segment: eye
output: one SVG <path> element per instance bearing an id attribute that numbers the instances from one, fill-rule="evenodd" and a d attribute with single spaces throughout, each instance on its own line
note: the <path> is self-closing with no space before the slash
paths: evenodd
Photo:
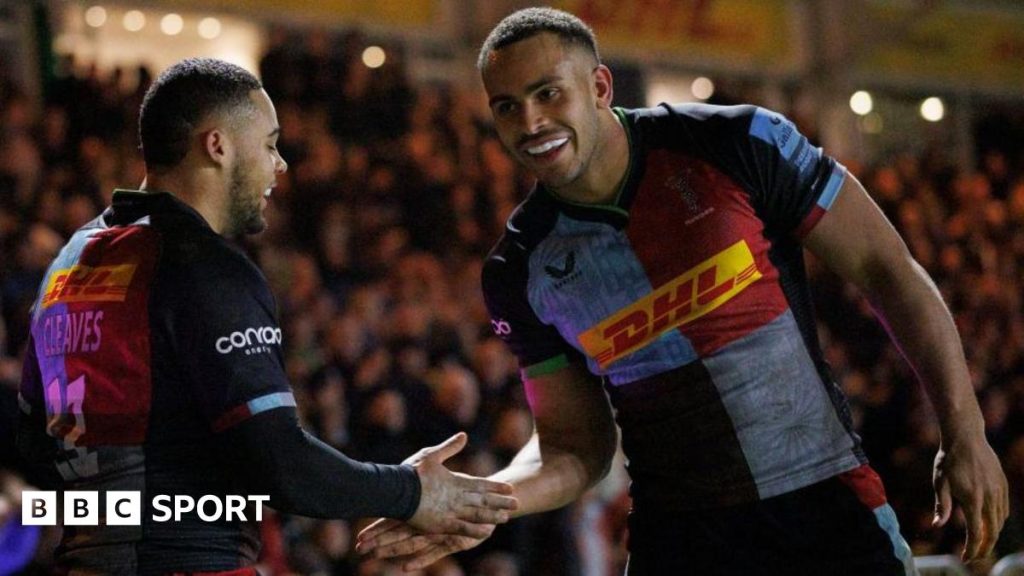
<path id="1" fill-rule="evenodd" d="M 549 101 L 556 97 L 559 93 L 559 89 L 552 87 L 546 87 L 539 91 L 537 96 L 540 101 Z"/>
<path id="2" fill-rule="evenodd" d="M 512 113 L 517 109 L 515 103 L 508 101 L 497 102 L 493 107 L 493 111 L 496 116 L 506 116 Z"/>

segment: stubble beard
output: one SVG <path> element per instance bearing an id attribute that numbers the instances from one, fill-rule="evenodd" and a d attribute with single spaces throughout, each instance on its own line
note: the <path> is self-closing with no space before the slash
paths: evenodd
<path id="1" fill-rule="evenodd" d="M 256 234 L 262 232 L 266 227 L 266 222 L 261 213 L 260 200 L 261 196 L 254 196 L 251 192 L 242 171 L 240 164 L 236 164 L 232 170 L 229 187 L 229 218 L 231 231 L 234 235 L 241 234 Z"/>

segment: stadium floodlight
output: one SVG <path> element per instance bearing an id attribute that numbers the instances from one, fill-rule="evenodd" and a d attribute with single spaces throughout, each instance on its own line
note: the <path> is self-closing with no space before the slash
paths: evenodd
<path id="1" fill-rule="evenodd" d="M 945 107 L 943 101 L 937 97 L 929 97 L 922 102 L 920 109 L 921 116 L 926 120 L 930 122 L 937 122 L 942 120 L 945 115 Z"/>
<path id="2" fill-rule="evenodd" d="M 382 47 L 376 46 L 369 46 L 362 52 L 362 61 L 369 69 L 378 68 L 384 64 L 386 60 L 386 54 Z"/>
<path id="3" fill-rule="evenodd" d="M 869 92 L 862 90 L 854 93 L 851 97 L 849 102 L 852 111 L 858 115 L 865 116 L 873 111 L 873 98 Z"/>
<path id="4" fill-rule="evenodd" d="M 137 32 L 143 29 L 146 23 L 146 17 L 140 10 L 130 10 L 124 14 L 122 22 L 125 29 L 130 32 Z"/>
<path id="5" fill-rule="evenodd" d="M 106 9 L 102 6 L 98 5 L 93 5 L 85 11 L 84 18 L 87 25 L 94 28 L 102 27 L 106 22 L 108 17 Z"/>
<path id="6" fill-rule="evenodd" d="M 201 37 L 209 40 L 217 38 L 221 32 L 221 23 L 217 18 L 211 17 L 206 17 L 201 20 L 198 25 L 198 32 Z"/>
<path id="7" fill-rule="evenodd" d="M 714 83 L 708 77 L 698 77 L 693 82 L 691 86 L 691 91 L 695 98 L 702 100 L 707 100 L 714 94 L 715 88 Z"/>
<path id="8" fill-rule="evenodd" d="M 183 18 L 179 15 L 175 13 L 169 13 L 161 19 L 160 27 L 163 33 L 167 35 L 172 36 L 179 34 L 183 30 L 184 24 Z"/>

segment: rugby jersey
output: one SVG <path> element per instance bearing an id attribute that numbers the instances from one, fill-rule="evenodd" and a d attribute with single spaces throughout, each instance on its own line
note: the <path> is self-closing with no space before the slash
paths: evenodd
<path id="1" fill-rule="evenodd" d="M 817 339 L 800 242 L 833 203 L 847 174 L 844 167 L 811 144 L 784 116 L 756 106 L 665 105 L 644 109 L 614 109 L 628 136 L 630 159 L 627 175 L 615 201 L 609 205 L 582 205 L 563 200 L 539 184 L 509 218 L 504 234 L 485 262 L 482 283 L 494 330 L 514 351 L 526 376 L 549 373 L 571 362 L 581 362 L 604 382 L 615 410 L 632 481 L 631 491 L 636 509 L 686 510 L 751 502 L 794 490 L 866 464 L 843 394 L 831 377 Z"/>
<path id="2" fill-rule="evenodd" d="M 152 574 L 223 571 L 254 565 L 260 548 L 254 508 L 245 510 L 246 520 L 205 521 L 194 511 L 177 520 L 158 522 L 152 500 L 156 495 L 189 496 L 196 502 L 203 496 L 246 495 L 249 486 L 317 485 L 285 500 L 283 512 L 300 506 L 305 515 L 387 515 L 406 519 L 417 509 L 419 480 L 412 468 L 355 463 L 308 438 L 294 420 L 295 400 L 286 377 L 275 302 L 264 275 L 244 253 L 210 228 L 201 215 L 169 193 L 116 191 L 110 209 L 76 232 L 48 269 L 33 310 L 31 336 L 19 398 L 28 454 L 58 470 L 62 489 L 99 491 L 99 526 L 65 526 L 57 563 L 73 573 Z M 113 526 L 105 519 L 105 495 L 112 490 L 142 493 L 141 526 Z M 282 445 L 288 454 L 302 455 L 303 461 L 284 465 L 261 456 L 280 453 Z M 255 437 L 263 445 L 242 450 Z M 252 428 L 258 414 L 264 426 Z M 257 435 L 239 436 L 242 429 Z"/>

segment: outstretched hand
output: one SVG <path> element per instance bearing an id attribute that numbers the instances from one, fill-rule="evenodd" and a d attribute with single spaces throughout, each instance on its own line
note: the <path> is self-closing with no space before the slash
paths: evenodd
<path id="1" fill-rule="evenodd" d="M 509 484 L 452 472 L 443 466 L 444 462 L 462 450 L 468 441 L 465 433 L 458 433 L 439 445 L 422 449 L 402 463 L 415 466 L 421 483 L 421 496 L 419 506 L 414 514 L 408 521 L 408 525 L 427 534 L 439 534 L 483 539 L 489 536 L 495 525 L 507 522 L 509 518 L 509 511 L 516 509 L 518 502 L 512 495 L 513 487 Z"/>
<path id="2" fill-rule="evenodd" d="M 482 543 L 495 529 L 496 525 L 486 525 L 486 535 L 479 537 L 445 534 L 425 534 L 400 521 L 391 519 L 379 519 L 358 534 L 356 548 L 359 553 L 370 554 L 379 559 L 390 559 L 401 564 L 403 570 L 408 572 L 422 569 L 451 554 L 470 549 Z"/>
<path id="3" fill-rule="evenodd" d="M 935 459 L 933 475 L 933 483 L 936 497 L 933 526 L 944 526 L 952 515 L 954 503 L 962 509 L 966 521 L 967 535 L 962 557 L 966 563 L 985 557 L 991 553 L 1009 512 L 1009 492 L 1006 478 L 997 457 L 983 437 L 973 442 L 953 442 L 949 448 L 940 447 Z"/>

